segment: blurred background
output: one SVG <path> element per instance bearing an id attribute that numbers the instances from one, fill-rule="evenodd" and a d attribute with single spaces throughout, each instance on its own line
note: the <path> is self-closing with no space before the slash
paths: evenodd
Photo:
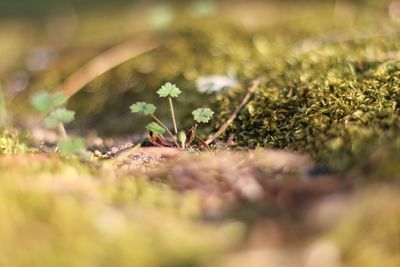
<path id="1" fill-rule="evenodd" d="M 172 163 L 161 164 L 148 180 L 141 178 L 151 175 L 116 167 L 105 166 L 39 153 L 34 154 L 23 146 L 26 154 L 0 158 L 0 216 L 0 266 L 204 266 L 227 267 L 258 266 L 353 267 L 398 267 L 400 260 L 400 197 L 398 167 L 400 162 L 399 69 L 400 47 L 400 0 L 286 0 L 276 1 L 236 0 L 146 1 L 112 0 L 0 0 L 0 81 L 12 127 L 27 132 L 37 146 L 52 135 L 41 126 L 40 118 L 29 105 L 29 98 L 37 91 L 62 92 L 69 97 L 69 108 L 75 110 L 77 119 L 67 127 L 68 132 L 85 138 L 90 146 L 91 139 L 120 139 L 124 143 L 138 141 L 148 119 L 130 114 L 129 106 L 138 100 L 156 103 L 160 117 L 169 120 L 167 103 L 161 102 L 154 92 L 167 81 L 177 84 L 183 92 L 175 106 L 180 127 L 192 126 L 191 112 L 194 107 L 209 106 L 215 110 L 215 115 L 206 133 L 219 127 L 238 105 L 251 82 L 260 76 L 264 79 L 251 101 L 230 128 L 240 149 L 259 147 L 300 151 L 319 163 L 329 163 L 328 167 L 316 165 L 306 171 L 292 171 L 280 166 L 279 153 L 268 156 L 215 157 L 214 153 L 195 162 L 189 157 L 176 166 Z M 238 178 L 257 178 L 263 187 L 265 199 L 251 202 L 223 182 L 221 176 L 250 195 L 258 189 L 237 183 Z M 9 147 L 19 141 L 11 137 L 0 137 L 1 147 Z M 260 162 L 278 164 L 278 169 L 257 166 Z M 293 162 L 302 166 L 296 153 Z"/>
<path id="2" fill-rule="evenodd" d="M 70 107 L 77 111 L 77 121 L 72 127 L 82 134 L 95 129 L 98 134 L 108 136 L 126 134 L 143 130 L 143 121 L 139 118 L 132 118 L 128 111 L 129 104 L 139 100 L 158 101 L 154 92 L 159 86 L 167 81 L 175 82 L 186 92 L 184 102 L 178 112 L 178 119 L 185 126 L 187 110 L 206 103 L 214 106 L 216 97 L 201 93 L 201 78 L 213 78 L 210 82 L 220 84 L 216 88 L 226 85 L 244 84 L 273 64 L 271 58 L 282 56 L 295 46 L 312 37 L 365 30 L 379 32 L 390 27 L 397 27 L 400 19 L 400 2 L 396 0 L 278 1 L 220 1 L 214 0 L 172 1 L 86 0 L 52 0 L 22 1 L 2 0 L 0 4 L 0 79 L 15 122 L 25 127 L 35 125 L 27 101 L 33 92 L 40 90 L 65 90 L 71 93 Z M 89 77 L 84 83 L 66 88 L 62 85 L 71 75 L 82 72 L 82 68 L 116 46 L 117 63 L 106 63 L 104 73 Z M 118 46 L 128 41 L 128 52 L 119 57 Z"/>

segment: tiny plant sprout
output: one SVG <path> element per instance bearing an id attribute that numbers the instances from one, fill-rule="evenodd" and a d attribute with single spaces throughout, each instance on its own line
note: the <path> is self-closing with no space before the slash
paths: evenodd
<path id="1" fill-rule="evenodd" d="M 171 115 L 173 122 L 175 134 L 179 133 L 178 132 L 177 127 L 174 110 L 172 99 L 172 98 L 176 98 L 181 94 L 181 90 L 175 85 L 170 83 L 171 82 L 168 82 L 162 86 L 161 87 L 157 92 L 157 94 L 161 97 L 168 97 L 170 107 Z"/>
<path id="2" fill-rule="evenodd" d="M 184 131 L 180 131 L 178 136 L 179 142 L 180 142 L 183 149 L 185 149 L 186 145 L 187 137 Z"/>
<path id="3" fill-rule="evenodd" d="M 145 102 L 137 102 L 131 105 L 130 109 L 132 113 L 140 113 L 151 116 L 155 121 L 148 124 L 146 128 L 150 133 L 150 141 L 154 144 L 161 146 L 167 145 L 170 146 L 171 142 L 164 142 L 162 135 L 167 132 L 171 137 L 175 146 L 185 149 L 192 142 L 195 137 L 199 139 L 195 133 L 197 124 L 188 131 L 179 131 L 176 123 L 174 109 L 172 99 L 178 97 L 182 92 L 177 86 L 169 82 L 167 82 L 158 89 L 157 94 L 163 98 L 168 98 L 171 116 L 175 134 L 173 134 L 165 124 L 154 114 L 156 110 L 156 106 Z M 192 112 L 196 123 L 208 123 L 214 113 L 210 108 L 200 108 Z M 159 136 L 156 138 L 152 136 Z"/>
<path id="4" fill-rule="evenodd" d="M 67 155 L 71 155 L 84 150 L 85 149 L 85 145 L 83 140 L 79 138 L 69 138 L 66 132 L 64 125 L 71 122 L 75 119 L 75 112 L 59 106 L 66 102 L 66 99 L 64 95 L 60 93 L 51 94 L 43 91 L 39 92 L 32 97 L 30 103 L 38 113 L 47 114 L 47 116 L 44 120 L 44 125 L 48 128 L 57 128 L 59 133 L 60 140 L 58 144 L 58 151 L 62 154 Z"/>
<path id="5" fill-rule="evenodd" d="M 150 130 L 156 128 L 149 126 L 150 124 L 146 126 L 146 130 L 147 129 L 155 134 L 159 133 L 158 135 L 165 133 L 165 131 L 169 133 L 171 137 L 175 137 L 174 136 L 170 131 L 166 125 L 157 117 L 153 114 L 156 110 L 156 106 L 155 105 L 144 102 L 135 102 L 137 103 L 131 105 L 130 107 L 131 113 L 142 113 L 145 115 L 149 115 L 158 123 L 155 123 L 151 125 L 153 126 L 156 124 L 165 130 L 164 132 L 160 133 L 160 131 L 154 131 Z"/>

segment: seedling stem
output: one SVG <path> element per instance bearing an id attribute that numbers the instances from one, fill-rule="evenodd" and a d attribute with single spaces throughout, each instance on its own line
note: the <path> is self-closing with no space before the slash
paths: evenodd
<path id="1" fill-rule="evenodd" d="M 174 109 L 172 101 L 172 98 L 170 97 L 168 97 L 169 101 L 170 109 L 173 122 L 175 134 L 178 134 L 177 126 L 175 118 Z"/>
<path id="2" fill-rule="evenodd" d="M 172 134 L 172 133 L 164 123 L 153 114 L 150 114 L 151 117 L 164 128 L 173 139 L 175 143 L 176 144 L 177 144 L 175 135 Z"/>
<path id="3" fill-rule="evenodd" d="M 59 123 L 57 127 L 58 127 L 58 129 L 61 139 L 67 139 L 67 137 L 68 137 L 64 126 L 63 123 Z"/>

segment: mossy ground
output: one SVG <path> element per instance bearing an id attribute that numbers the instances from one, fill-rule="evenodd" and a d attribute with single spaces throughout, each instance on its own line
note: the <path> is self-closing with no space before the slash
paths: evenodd
<path id="1" fill-rule="evenodd" d="M 32 152 L 36 151 L 35 150 L 35 149 L 28 147 L 30 146 L 26 144 L 26 141 L 17 134 L 7 130 L 4 130 L 0 132 L 0 155 L 7 155 L 24 154 Z"/>
<path id="2" fill-rule="evenodd" d="M 108 166 L 88 166 L 75 159 L 61 159 L 56 155 L 36 154 L 32 155 L 20 154 L 13 156 L 3 156 L 0 160 L 1 176 L 0 203 L 0 237 L 2 241 L 0 247 L 0 262 L 2 266 L 182 266 L 196 266 L 201 262 L 210 259 L 233 245 L 243 233 L 243 226 L 232 222 L 208 224 L 198 222 L 200 214 L 199 198 L 193 193 L 179 194 L 166 185 L 149 183 L 145 178 L 117 175 L 117 170 Z"/>
<path id="3" fill-rule="evenodd" d="M 399 155 L 400 53 L 399 11 L 393 10 L 394 1 L 337 1 L 221 2 L 217 13 L 208 17 L 194 17 L 176 1 L 178 15 L 166 29 L 143 27 L 150 7 L 85 10 L 78 14 L 80 27 L 64 44 L 54 43 L 49 31 L 56 20 L 27 18 L 16 24 L 13 20 L 2 23 L 4 36 L 0 51 L 4 57 L 0 72 L 4 81 L 8 108 L 16 126 L 37 124 L 27 104 L 30 95 L 38 89 L 52 90 L 92 58 L 128 38 L 141 38 L 143 33 L 163 40 L 157 49 L 127 61 L 93 80 L 72 97 L 69 104 L 77 113 L 77 121 L 67 130 L 74 134 L 111 136 L 117 139 L 129 134 L 142 132 L 144 120 L 129 114 L 129 105 L 139 100 L 157 102 L 156 89 L 168 80 L 175 83 L 183 90 L 182 99 L 176 103 L 178 120 L 182 128 L 191 125 L 190 112 L 196 106 L 212 106 L 216 114 L 210 128 L 200 133 L 205 136 L 222 125 L 237 106 L 253 80 L 260 79 L 261 83 L 248 104 L 220 140 L 233 136 L 237 150 L 259 148 L 278 149 L 277 153 L 259 151 L 241 154 L 223 152 L 214 158 L 207 153 L 184 157 L 151 167 L 117 165 L 109 161 L 90 162 L 41 152 L 29 139 L 10 131 L 4 131 L 0 136 L 0 266 L 227 266 L 398 266 L 399 237 L 398 176 Z M 225 75 L 233 72 L 239 84 L 233 88 L 210 94 L 201 94 L 196 87 L 196 79 L 208 75 Z M 33 47 L 44 48 L 48 45 L 54 60 L 48 67 L 40 71 L 29 69 L 27 58 L 35 54 Z M 77 23 L 72 13 L 66 12 L 64 18 L 67 23 Z M 291 149 L 304 154 L 306 158 L 291 155 Z M 288 166 L 294 162 L 302 167 L 293 171 Z M 113 13 L 113 18 L 106 22 L 103 18 Z M 167 108 L 160 102 L 159 111 Z"/>

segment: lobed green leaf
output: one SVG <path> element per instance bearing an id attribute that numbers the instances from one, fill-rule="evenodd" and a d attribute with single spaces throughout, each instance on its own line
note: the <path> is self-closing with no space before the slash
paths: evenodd
<path id="1" fill-rule="evenodd" d="M 195 110 L 192 113 L 193 116 L 195 121 L 199 123 L 208 123 L 209 121 L 212 117 L 214 113 L 210 108 L 199 108 Z"/>
<path id="2" fill-rule="evenodd" d="M 57 126 L 60 122 L 61 123 L 65 124 L 71 122 L 75 119 L 75 112 L 70 110 L 68 110 L 65 108 L 59 108 L 49 114 L 49 116 L 45 118 L 44 122 L 45 126 L 49 128 L 53 128 Z"/>
<path id="3" fill-rule="evenodd" d="M 49 93 L 45 91 L 41 91 L 32 96 L 30 103 L 38 113 L 46 113 L 48 112 L 55 106 L 61 105 L 65 100 L 65 96 L 61 93 L 49 94 Z"/>
<path id="4" fill-rule="evenodd" d="M 156 109 L 156 107 L 155 105 L 144 102 L 138 102 L 136 103 L 131 105 L 130 108 L 132 113 L 137 113 L 141 112 L 145 114 L 145 115 L 149 115 L 154 113 Z"/>
<path id="5" fill-rule="evenodd" d="M 162 86 L 161 87 L 157 92 L 157 94 L 161 97 L 174 97 L 174 98 L 178 97 L 181 92 L 181 91 L 176 85 L 169 82 L 168 82 Z"/>
<path id="6" fill-rule="evenodd" d="M 146 124 L 146 129 L 156 135 L 161 135 L 165 133 L 165 129 L 161 126 L 158 124 L 154 122 L 152 122 L 147 125 Z"/>

